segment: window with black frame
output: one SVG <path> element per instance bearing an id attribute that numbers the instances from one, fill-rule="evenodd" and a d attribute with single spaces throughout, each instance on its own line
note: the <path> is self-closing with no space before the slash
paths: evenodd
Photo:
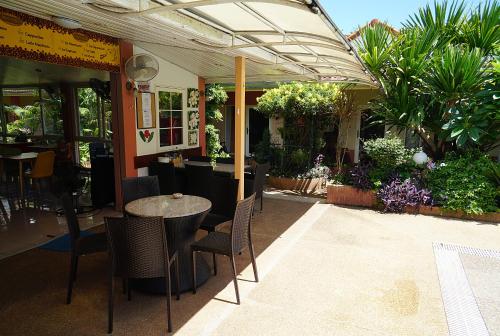
<path id="1" fill-rule="evenodd" d="M 58 88 L 46 87 L 11 87 L 11 88 L 1 88 L 2 106 L 2 110 L 3 114 L 1 122 L 1 129 L 3 137 L 10 137 L 18 141 L 25 141 L 29 138 L 57 138 L 63 136 L 63 126 L 61 96 Z"/>
<path id="2" fill-rule="evenodd" d="M 93 151 L 92 147 L 97 148 L 105 147 L 108 151 L 111 147 L 112 133 L 112 116 L 111 101 L 109 98 L 99 94 L 93 88 L 87 87 L 80 87 L 76 89 L 77 103 L 77 129 L 78 151 L 80 165 L 84 167 L 90 167 L 90 163 L 91 155 Z M 103 144 L 104 146 L 98 145 L 96 144 Z"/>

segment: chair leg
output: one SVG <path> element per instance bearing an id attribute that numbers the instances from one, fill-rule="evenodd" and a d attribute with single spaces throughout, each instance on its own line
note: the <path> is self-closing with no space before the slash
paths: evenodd
<path id="1" fill-rule="evenodd" d="M 216 254 L 214 253 L 212 253 L 213 257 L 213 263 L 214 275 L 217 275 L 217 269 Z"/>
<path id="2" fill-rule="evenodd" d="M 240 303 L 240 299 L 238 286 L 236 274 L 236 268 L 235 264 L 234 255 L 232 255 L 230 256 L 232 269 L 233 274 L 233 278 L 235 290 L 237 302 L 238 306 Z"/>
<path id="3" fill-rule="evenodd" d="M 176 283 L 176 299 L 179 300 L 180 300 L 180 278 L 179 263 L 179 259 L 177 255 L 175 258 L 175 265 Z"/>
<path id="4" fill-rule="evenodd" d="M 122 278 L 122 293 L 125 295 L 127 292 L 127 282 L 126 278 Z"/>
<path id="5" fill-rule="evenodd" d="M 128 301 L 131 301 L 131 292 L 130 279 L 127 278 L 126 282 L 127 284 L 127 297 Z"/>
<path id="6" fill-rule="evenodd" d="M 71 303 L 72 295 L 72 290 L 73 284 L 75 277 L 76 270 L 78 257 L 77 258 L 76 254 L 72 253 L 71 257 L 70 268 L 68 279 L 68 283 L 67 294 L 66 303 L 69 304 Z"/>
<path id="7" fill-rule="evenodd" d="M 255 280 L 257 282 L 259 282 L 258 274 L 257 269 L 256 260 L 255 258 L 253 245 L 250 241 L 249 246 L 250 253 L 252 264 Z"/>
<path id="8" fill-rule="evenodd" d="M 77 278 L 77 274 L 78 266 L 79 258 L 80 257 L 76 256 L 74 269 L 73 276 L 73 280 L 75 283 Z"/>
<path id="9" fill-rule="evenodd" d="M 113 331 L 113 308 L 114 294 L 114 279 L 113 272 L 114 271 L 110 270 L 109 284 L 108 295 L 108 332 L 110 335 Z"/>
<path id="10" fill-rule="evenodd" d="M 167 322 L 168 332 L 172 332 L 171 310 L 171 286 L 170 271 L 168 268 L 166 271 L 166 275 L 167 303 Z"/>
<path id="11" fill-rule="evenodd" d="M 263 208 L 263 195 L 261 195 L 260 198 L 260 211 L 262 214 Z"/>

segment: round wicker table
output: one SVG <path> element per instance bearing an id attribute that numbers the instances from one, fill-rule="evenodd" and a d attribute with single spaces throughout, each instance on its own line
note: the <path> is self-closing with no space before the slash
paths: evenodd
<path id="1" fill-rule="evenodd" d="M 168 242 L 170 251 L 178 251 L 180 271 L 180 287 L 181 293 L 192 289 L 191 271 L 191 245 L 195 239 L 195 235 L 202 221 L 210 210 L 212 205 L 209 200 L 201 197 L 186 195 L 179 199 L 175 199 L 170 195 L 163 195 L 143 198 L 130 202 L 125 206 L 125 210 L 129 215 L 141 217 L 146 217 L 159 216 L 163 217 L 165 222 Z M 166 293 L 165 284 L 162 278 L 156 279 L 136 279 L 131 282 L 135 289 L 152 293 Z M 207 281 L 210 275 L 210 267 L 200 255 L 197 261 L 196 276 L 197 274 L 197 284 L 201 284 Z M 172 293 L 175 293 L 176 287 L 175 281 L 172 281 Z M 175 279 L 173 272 L 172 279 Z"/>

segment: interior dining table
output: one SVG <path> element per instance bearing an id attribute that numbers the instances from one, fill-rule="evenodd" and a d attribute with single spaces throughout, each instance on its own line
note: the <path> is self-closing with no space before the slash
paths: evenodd
<path id="1" fill-rule="evenodd" d="M 180 291 L 185 292 L 192 289 L 191 266 L 191 245 L 195 240 L 196 233 L 201 223 L 212 207 L 210 200 L 201 197 L 188 195 L 184 195 L 180 198 L 175 198 L 171 195 L 163 195 L 143 198 L 128 203 L 125 207 L 125 212 L 132 216 L 145 217 L 162 216 L 166 225 L 167 239 L 169 251 L 177 251 L 179 260 Z M 141 291 L 157 294 L 163 294 L 166 292 L 164 278 L 157 278 L 155 279 L 132 279 L 131 283 L 134 288 Z M 207 263 L 202 256 L 198 257 L 196 266 L 197 284 L 202 284 L 206 282 L 210 276 L 210 269 Z M 176 289 L 176 283 L 172 280 L 172 292 L 175 293 Z M 175 279 L 173 271 L 171 279 Z"/>
<path id="2" fill-rule="evenodd" d="M 25 198 L 24 197 L 24 172 L 23 163 L 28 162 L 32 163 L 36 158 L 39 154 L 35 152 L 25 152 L 27 153 L 22 153 L 18 155 L 9 156 L 7 155 L 0 155 L 0 159 L 3 160 L 11 160 L 16 161 L 18 162 L 19 176 L 19 196 L 24 205 L 24 202 Z"/>

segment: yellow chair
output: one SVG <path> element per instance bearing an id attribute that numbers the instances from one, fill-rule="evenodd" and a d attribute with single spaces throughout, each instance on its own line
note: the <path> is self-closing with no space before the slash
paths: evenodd
<path id="1" fill-rule="evenodd" d="M 41 207 L 41 183 L 40 183 L 42 179 L 50 179 L 53 175 L 55 156 L 55 151 L 47 151 L 39 153 L 36 159 L 35 163 L 31 172 L 25 175 L 32 180 L 32 185 L 36 186 L 36 192 L 37 196 L 34 201 L 37 206 Z"/>

